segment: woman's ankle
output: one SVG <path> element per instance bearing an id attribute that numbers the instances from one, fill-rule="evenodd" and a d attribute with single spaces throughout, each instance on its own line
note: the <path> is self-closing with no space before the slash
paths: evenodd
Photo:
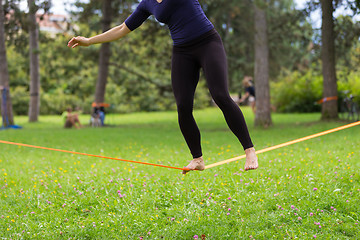
<path id="1" fill-rule="evenodd" d="M 250 148 L 245 149 L 245 153 L 247 154 L 256 152 L 255 151 L 255 148 L 254 147 L 250 147 Z"/>

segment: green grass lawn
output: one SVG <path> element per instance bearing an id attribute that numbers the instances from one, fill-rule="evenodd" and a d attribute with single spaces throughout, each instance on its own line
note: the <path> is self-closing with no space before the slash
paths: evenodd
<path id="1" fill-rule="evenodd" d="M 360 127 L 358 126 L 259 155 L 259 170 L 243 172 L 243 160 L 212 168 L 202 172 L 191 172 L 184 176 L 177 170 L 149 166 L 17 146 L 0 144 L 0 239 L 197 239 L 288 239 L 292 238 L 309 239 L 360 239 L 360 183 Z M 61 116 L 42 116 L 39 123 L 29 124 L 26 117 L 16 117 L 16 124 L 22 125 L 24 129 L 0 131 L 0 139 L 15 142 L 133 160 L 181 167 L 186 166 L 191 157 L 177 125 L 177 114 L 173 112 L 141 113 L 121 115 L 107 115 L 107 122 L 113 126 L 101 128 L 63 129 Z M 340 126 L 346 122 L 319 122 L 320 114 L 273 114 L 274 126 L 267 129 L 253 128 L 253 114 L 249 108 L 243 108 L 254 144 L 257 150 Z M 207 165 L 243 154 L 243 149 L 227 127 L 220 110 L 212 108 L 194 112 L 202 135 L 204 157 Z M 82 115 L 81 121 L 86 124 L 90 117 Z"/>

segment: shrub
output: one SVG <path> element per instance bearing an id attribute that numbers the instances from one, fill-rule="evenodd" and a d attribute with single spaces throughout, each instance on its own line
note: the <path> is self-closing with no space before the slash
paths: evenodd
<path id="1" fill-rule="evenodd" d="M 323 98 L 323 77 L 319 74 L 315 74 L 310 70 L 306 73 L 301 75 L 298 71 L 280 77 L 280 79 L 276 82 L 271 83 L 272 104 L 275 105 L 279 112 L 316 112 L 321 110 L 321 105 L 314 103 Z M 338 77 L 337 83 L 338 87 L 338 96 L 339 98 L 338 103 L 340 104 L 346 95 L 353 95 L 356 102 L 360 105 L 360 74 L 357 72 L 352 72 L 350 73 L 338 71 L 337 73 Z"/>
<path id="2" fill-rule="evenodd" d="M 321 110 L 321 106 L 314 103 L 322 98 L 322 76 L 315 75 L 310 70 L 304 75 L 302 75 L 297 71 L 282 77 L 276 82 L 272 82 L 271 86 L 272 104 L 276 106 L 277 110 L 280 112 L 316 112 Z"/>
<path id="3" fill-rule="evenodd" d="M 18 86 L 16 87 L 11 89 L 10 91 L 13 110 L 14 115 L 26 115 L 28 114 L 29 104 L 30 96 L 29 98 L 29 93 L 27 89 L 27 87 L 22 86 Z"/>
<path id="4" fill-rule="evenodd" d="M 65 94 L 61 88 L 57 89 L 53 92 L 45 93 L 43 93 L 39 96 L 41 96 L 40 114 L 60 114 L 65 111 L 68 107 L 72 107 L 73 109 L 77 107 L 83 108 L 84 106 L 83 101 L 80 99 L 75 95 L 71 95 Z"/>

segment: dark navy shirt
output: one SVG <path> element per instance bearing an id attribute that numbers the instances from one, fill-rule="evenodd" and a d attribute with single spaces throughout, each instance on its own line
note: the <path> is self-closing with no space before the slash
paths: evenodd
<path id="1" fill-rule="evenodd" d="M 150 15 L 154 15 L 156 19 L 160 22 L 168 25 L 174 45 L 180 45 L 188 42 L 215 28 L 205 15 L 198 1 L 199 0 L 163 0 L 160 4 L 155 0 L 142 0 L 139 4 L 134 12 L 125 21 L 126 26 L 132 31 L 139 27 Z"/>
<path id="2" fill-rule="evenodd" d="M 245 91 L 246 93 L 247 91 L 250 95 L 251 96 L 255 97 L 255 88 L 252 86 L 250 86 L 246 88 Z"/>

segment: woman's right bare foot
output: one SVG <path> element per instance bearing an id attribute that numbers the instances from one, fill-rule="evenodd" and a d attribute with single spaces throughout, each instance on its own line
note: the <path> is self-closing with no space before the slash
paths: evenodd
<path id="1" fill-rule="evenodd" d="M 198 157 L 200 158 L 194 158 L 185 168 L 190 170 L 183 170 L 182 174 L 185 174 L 190 171 L 195 170 L 203 171 L 205 169 L 205 165 L 203 159 L 203 157 Z"/>
<path id="2" fill-rule="evenodd" d="M 249 148 L 245 150 L 246 158 L 246 162 L 244 168 L 245 171 L 250 170 L 254 170 L 258 168 L 258 159 L 256 155 L 255 150 L 254 148 Z"/>

